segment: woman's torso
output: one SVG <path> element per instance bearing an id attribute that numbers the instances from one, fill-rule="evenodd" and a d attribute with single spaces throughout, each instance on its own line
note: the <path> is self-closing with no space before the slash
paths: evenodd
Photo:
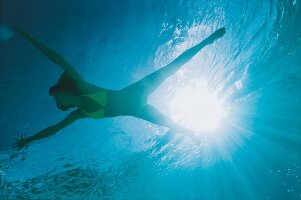
<path id="1" fill-rule="evenodd" d="M 66 73 L 63 73 L 60 78 L 57 84 L 53 88 L 63 91 L 72 93 L 72 94 L 80 97 L 80 104 L 78 108 L 85 113 L 87 117 L 98 119 L 104 117 L 111 117 L 123 115 L 135 115 L 146 103 L 146 98 L 142 98 L 143 95 L 138 91 L 124 90 L 113 90 L 102 88 L 92 84 L 85 82 L 78 82 L 69 77 Z"/>
<path id="2" fill-rule="evenodd" d="M 132 93 L 127 91 L 119 90 L 113 90 L 101 89 L 94 93 L 81 95 L 83 102 L 82 106 L 80 108 L 87 116 L 91 118 L 98 119 L 104 117 L 112 117 L 126 115 L 134 115 L 139 112 L 143 108 L 147 101 L 139 95 L 141 94 Z"/>
<path id="3" fill-rule="evenodd" d="M 104 109 L 107 102 L 107 92 L 103 90 L 100 91 L 92 94 L 87 94 L 81 95 L 81 106 L 79 107 L 87 116 L 91 118 L 98 119 L 104 117 Z"/>

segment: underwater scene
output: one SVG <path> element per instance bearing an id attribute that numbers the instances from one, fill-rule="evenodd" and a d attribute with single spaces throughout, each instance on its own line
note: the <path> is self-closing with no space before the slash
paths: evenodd
<path id="1" fill-rule="evenodd" d="M 114 200 L 232 200 L 289 200 L 301 199 L 301 0 L 103 0 L 44 0 L 0 0 L 0 200 L 30 199 L 95 200 L 103 199 Z"/>

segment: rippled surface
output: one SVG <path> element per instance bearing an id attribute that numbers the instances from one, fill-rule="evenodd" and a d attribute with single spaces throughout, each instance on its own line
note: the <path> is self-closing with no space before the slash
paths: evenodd
<path id="1" fill-rule="evenodd" d="M 174 136 L 161 127 L 129 117 L 99 120 L 83 120 L 67 128 L 54 137 L 36 143 L 21 152 L 16 152 L 8 147 L 19 134 L 30 134 L 61 119 L 66 114 L 57 111 L 51 98 L 47 96 L 47 89 L 55 83 L 61 72 L 21 38 L 8 32 L 1 36 L 0 102 L 3 106 L 0 122 L 1 129 L 0 186 L 1 199 L 225 199 L 301 199 L 301 149 L 301 71 L 301 48 L 300 44 L 301 22 L 300 1 L 177 1 L 146 3 L 135 1 L 109 3 L 88 1 L 84 4 L 76 3 L 46 2 L 32 1 L 26 4 L 15 1 L 3 1 L 3 19 L 20 26 L 48 45 L 62 53 L 86 79 L 101 86 L 115 89 L 123 87 L 166 65 L 183 52 L 205 38 L 216 29 L 223 26 L 227 28 L 226 36 L 204 49 L 172 77 L 164 82 L 161 87 L 150 96 L 149 102 L 170 117 L 178 117 L 171 103 L 177 92 L 199 81 L 206 81 L 209 89 L 222 99 L 227 109 L 227 115 L 216 130 L 201 133 L 199 142 L 194 142 L 190 137 L 180 134 Z"/>

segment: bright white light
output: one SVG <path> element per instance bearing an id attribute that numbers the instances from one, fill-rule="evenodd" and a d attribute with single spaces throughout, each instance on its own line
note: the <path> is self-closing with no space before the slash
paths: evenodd
<path id="1" fill-rule="evenodd" d="M 223 99 L 222 99 L 213 91 L 209 89 L 206 81 L 199 81 L 183 89 L 180 89 L 173 97 L 169 104 L 170 115 L 172 119 L 176 121 L 183 126 L 197 133 L 211 132 L 217 129 L 220 125 L 223 119 L 227 114 L 227 110 L 224 105 Z"/>

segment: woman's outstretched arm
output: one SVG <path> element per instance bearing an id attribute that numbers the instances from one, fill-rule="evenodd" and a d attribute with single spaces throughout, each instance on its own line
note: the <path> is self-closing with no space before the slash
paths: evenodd
<path id="1" fill-rule="evenodd" d="M 54 63 L 58 65 L 66 74 L 76 81 L 80 83 L 84 83 L 84 81 L 82 78 L 76 71 L 63 57 L 53 50 L 47 47 L 43 44 L 34 38 L 28 33 L 19 28 L 15 27 L 12 26 L 12 29 L 21 35 L 26 39 L 33 45 L 36 47 L 46 56 Z"/>
<path id="2" fill-rule="evenodd" d="M 78 109 L 69 114 L 67 117 L 58 123 L 43 130 L 33 135 L 26 138 L 22 138 L 17 140 L 14 144 L 14 147 L 18 149 L 19 150 L 30 144 L 31 142 L 45 138 L 49 137 L 55 134 L 61 130 L 74 122 L 79 119 L 84 118 L 87 116 L 80 110 Z"/>

